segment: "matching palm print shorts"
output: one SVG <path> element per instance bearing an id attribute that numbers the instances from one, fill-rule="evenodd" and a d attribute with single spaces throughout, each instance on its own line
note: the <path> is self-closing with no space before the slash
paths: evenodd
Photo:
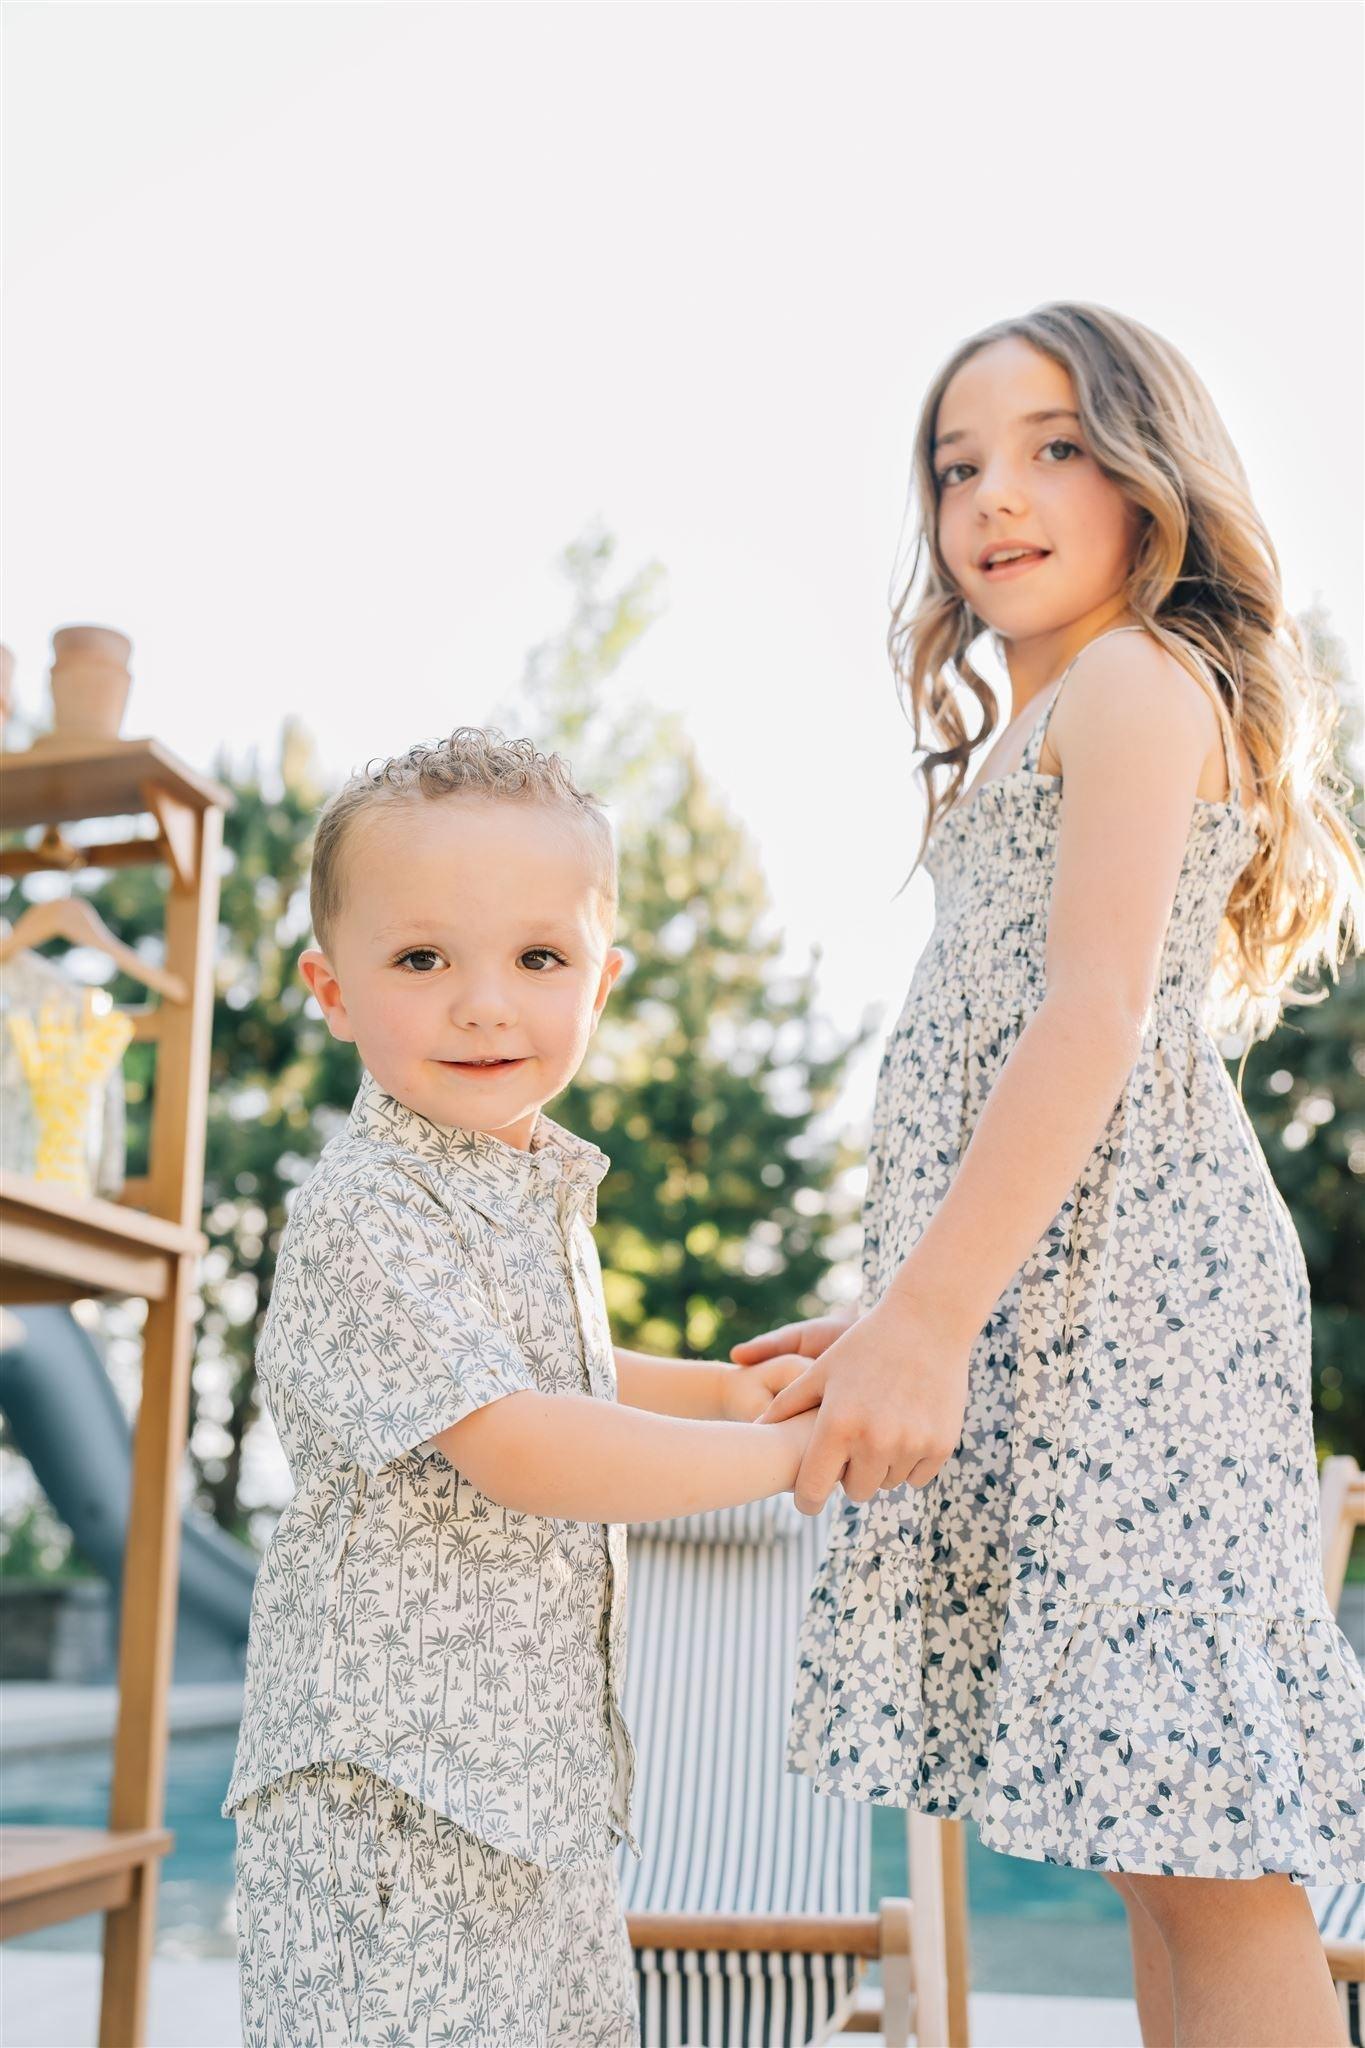
<path id="1" fill-rule="evenodd" d="M 296 1770 L 243 1803 L 237 1812 L 236 1904 L 244 2048 L 564 2048 L 639 2048 L 639 2029 L 632 1957 L 611 1857 L 591 1867 L 552 1872 L 496 1850 L 358 1765 L 331 1762 Z"/>

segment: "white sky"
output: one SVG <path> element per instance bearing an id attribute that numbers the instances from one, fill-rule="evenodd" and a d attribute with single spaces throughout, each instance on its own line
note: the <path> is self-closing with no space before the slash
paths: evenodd
<path id="1" fill-rule="evenodd" d="M 1360 11 L 1352 5 L 1076 4 L 193 5 L 5 6 L 3 638 L 18 654 L 20 706 L 40 710 L 51 629 L 91 618 L 133 635 L 135 688 L 124 730 L 153 732 L 203 766 L 221 740 L 272 752 L 282 713 L 300 714 L 333 771 L 491 711 L 565 608 L 556 555 L 595 516 L 617 533 L 624 568 L 657 556 L 669 571 L 670 607 L 625 670 L 627 687 L 686 714 L 707 766 L 754 832 L 792 946 L 824 945 L 824 1006 L 843 1023 L 898 1007 L 932 907 L 927 877 L 893 901 L 919 835 L 912 752 L 884 658 L 886 605 L 918 400 L 936 365 L 964 332 L 1054 296 L 1093 298 L 1137 315 L 1188 353 L 1228 422 L 1279 550 L 1292 607 L 1324 599 L 1360 673 L 1362 614 Z M 866 1114 L 876 1051 L 859 1064 L 847 1109 Z"/>

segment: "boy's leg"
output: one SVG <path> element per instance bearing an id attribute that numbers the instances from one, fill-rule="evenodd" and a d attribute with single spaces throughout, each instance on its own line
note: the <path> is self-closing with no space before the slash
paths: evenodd
<path id="1" fill-rule="evenodd" d="M 465 2040 L 482 2048 L 547 2048 L 552 1982 L 556 1964 L 557 1884 L 551 1872 L 491 1848 L 449 1819 L 384 1782 L 374 1780 L 383 1812 L 386 1872 L 382 1924 L 361 1985 L 358 2048 L 379 2048 L 401 2041 L 405 2048 L 442 2048 Z"/>
<path id="2" fill-rule="evenodd" d="M 614 1857 L 608 1857 L 598 1864 L 556 1874 L 559 1897 L 558 1960 L 552 1981 L 548 2036 L 549 2048 L 639 2048 L 640 2028 L 634 1961 L 619 1891 Z"/>
<path id="3" fill-rule="evenodd" d="M 378 1850 L 372 1814 L 363 1795 L 366 1774 L 345 1763 L 297 1769 L 250 1799 L 238 1812 L 235 1891 L 243 2048 L 292 2048 L 305 2040 L 319 2048 L 349 2048 L 354 2041 L 359 1988 L 379 1924 Z"/>

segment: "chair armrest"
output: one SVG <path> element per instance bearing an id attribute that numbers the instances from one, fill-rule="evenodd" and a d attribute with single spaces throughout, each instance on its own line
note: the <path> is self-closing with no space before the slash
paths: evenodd
<path id="1" fill-rule="evenodd" d="M 851 1955 L 875 1960 L 882 1955 L 882 1917 L 875 1915 L 785 1915 L 634 1912 L 626 1916 L 632 1947 L 689 1951 L 708 1950 L 781 1953 Z"/>

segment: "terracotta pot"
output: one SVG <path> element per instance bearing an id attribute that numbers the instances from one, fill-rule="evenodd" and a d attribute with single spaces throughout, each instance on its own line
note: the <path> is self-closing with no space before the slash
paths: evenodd
<path id="1" fill-rule="evenodd" d="M 115 629 L 91 625 L 73 625 L 56 630 L 53 635 L 54 658 L 50 673 L 53 708 L 53 739 L 60 742 L 113 740 L 118 736 L 131 684 L 128 665 L 132 643 L 128 637 Z"/>

